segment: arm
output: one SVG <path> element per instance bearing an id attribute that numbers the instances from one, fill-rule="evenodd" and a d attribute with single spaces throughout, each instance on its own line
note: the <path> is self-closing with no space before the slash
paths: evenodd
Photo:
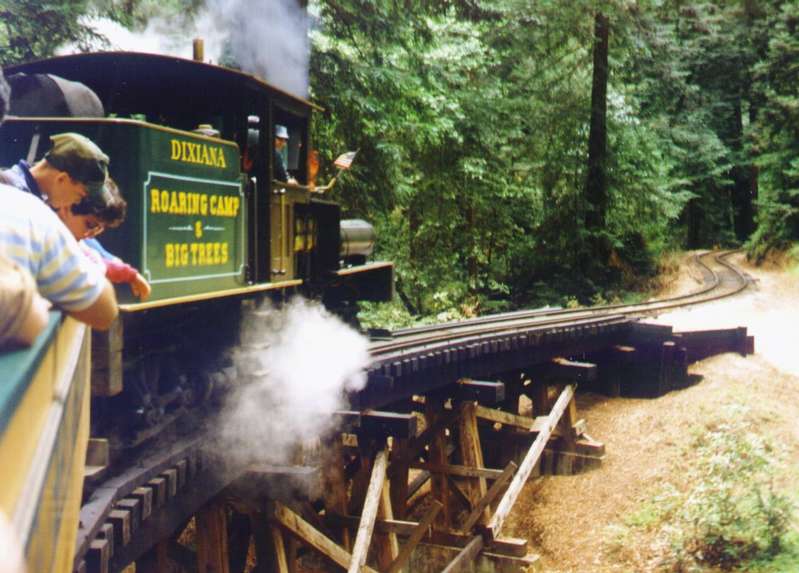
<path id="1" fill-rule="evenodd" d="M 99 297 L 87 308 L 77 311 L 67 311 L 69 315 L 97 330 L 107 330 L 116 318 L 118 314 L 118 310 L 115 292 L 110 282 L 104 279 L 104 285 Z"/>
<path id="2" fill-rule="evenodd" d="M 29 311 L 22 323 L 19 330 L 14 337 L 16 341 L 22 344 L 29 345 L 33 344 L 36 338 L 43 330 L 47 324 L 48 320 L 48 311 L 50 307 L 49 303 L 42 297 L 38 293 L 34 293 Z"/>

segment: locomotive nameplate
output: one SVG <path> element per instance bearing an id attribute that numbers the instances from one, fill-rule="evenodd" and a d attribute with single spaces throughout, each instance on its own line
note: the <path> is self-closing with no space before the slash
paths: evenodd
<path id="1" fill-rule="evenodd" d="M 244 198 L 241 182 L 218 180 L 151 171 L 143 184 L 143 215 L 144 227 L 142 248 L 143 272 L 153 285 L 216 279 L 234 279 L 238 285 L 243 281 L 245 267 L 243 210 Z"/>

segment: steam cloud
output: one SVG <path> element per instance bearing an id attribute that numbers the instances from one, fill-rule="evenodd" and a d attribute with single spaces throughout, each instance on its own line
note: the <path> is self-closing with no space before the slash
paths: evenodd
<path id="1" fill-rule="evenodd" d="M 206 0 L 206 4 L 194 18 L 183 16 L 152 18 L 143 31 L 132 32 L 115 22 L 104 18 L 88 18 L 84 22 L 109 41 L 110 49 L 163 54 L 186 58 L 192 58 L 191 39 L 199 37 L 205 41 L 205 59 L 217 64 L 229 53 L 241 68 L 290 93 L 303 97 L 308 96 L 308 69 L 309 53 L 307 16 L 297 0 L 268 0 L 257 5 L 246 0 Z M 67 54 L 79 51 L 76 45 L 65 45 L 58 50 L 58 54 Z"/>
<path id="2" fill-rule="evenodd" d="M 271 309 L 268 305 L 244 317 L 242 328 L 242 346 L 237 353 L 236 366 L 242 383 L 228 399 L 220 415 L 218 433 L 221 449 L 231 463 L 263 463 L 284 464 L 290 462 L 295 446 L 300 443 L 313 442 L 332 429 L 334 421 L 331 414 L 344 406 L 344 392 L 359 390 L 365 385 L 366 379 L 364 371 L 370 361 L 367 340 L 316 303 L 297 299 L 282 310 Z"/>

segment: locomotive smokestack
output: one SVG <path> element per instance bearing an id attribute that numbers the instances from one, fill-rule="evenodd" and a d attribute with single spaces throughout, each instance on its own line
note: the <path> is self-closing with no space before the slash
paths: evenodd
<path id="1" fill-rule="evenodd" d="M 193 41 L 193 61 L 204 62 L 204 40 L 201 38 L 195 38 Z"/>

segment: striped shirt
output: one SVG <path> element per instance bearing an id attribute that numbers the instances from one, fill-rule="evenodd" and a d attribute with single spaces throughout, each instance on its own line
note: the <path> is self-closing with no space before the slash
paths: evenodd
<path id="1" fill-rule="evenodd" d="M 47 299 L 68 311 L 79 311 L 90 307 L 99 297 L 105 285 L 104 270 L 90 262 L 83 253 L 74 238 L 53 211 L 44 203 L 33 195 L 7 185 L 0 185 L 0 253 L 29 271 L 36 281 L 39 292 Z"/>

